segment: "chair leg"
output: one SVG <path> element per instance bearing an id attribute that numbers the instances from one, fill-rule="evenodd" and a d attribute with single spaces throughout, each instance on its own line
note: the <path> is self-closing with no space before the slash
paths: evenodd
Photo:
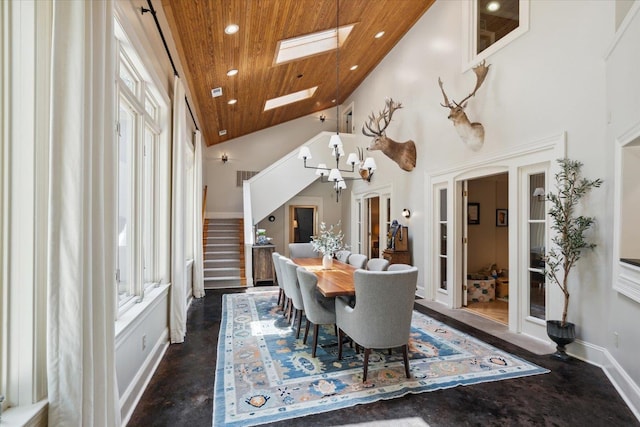
<path id="1" fill-rule="evenodd" d="M 277 307 L 280 307 L 281 305 L 283 292 L 282 288 L 279 288 L 279 291 L 277 303 Z"/>
<path id="2" fill-rule="evenodd" d="M 303 343 L 306 344 L 308 336 L 309 328 L 311 321 L 310 323 L 308 319 L 307 320 L 305 327 L 305 331 L 304 336 Z"/>
<path id="3" fill-rule="evenodd" d="M 342 330 L 338 328 L 338 360 L 341 360 L 342 358 L 342 352 L 343 342 L 342 344 L 343 338 L 343 334 Z"/>
<path id="4" fill-rule="evenodd" d="M 316 357 L 317 340 L 318 336 L 319 325 L 318 324 L 314 324 L 314 332 L 313 344 L 312 357 Z M 307 331 L 308 329 L 309 321 L 307 321 Z"/>
<path id="5" fill-rule="evenodd" d="M 410 378 L 410 371 L 408 355 L 408 345 L 404 344 L 406 345 L 403 345 L 403 353 L 405 369 L 406 377 L 409 378 Z"/>
<path id="6" fill-rule="evenodd" d="M 364 360 L 363 371 L 364 369 L 363 376 L 363 382 L 366 382 L 368 370 L 368 361 L 371 350 L 370 348 L 365 348 L 364 353 Z"/>
<path id="7" fill-rule="evenodd" d="M 302 314 L 303 310 L 301 309 L 296 311 L 298 312 L 298 324 L 297 328 L 296 337 L 298 340 L 300 333 L 302 318 Z"/>

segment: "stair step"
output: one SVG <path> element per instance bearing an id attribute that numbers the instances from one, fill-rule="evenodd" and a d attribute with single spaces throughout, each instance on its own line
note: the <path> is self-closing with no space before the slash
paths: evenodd
<path id="1" fill-rule="evenodd" d="M 212 259 L 204 260 L 204 268 L 213 268 L 236 267 L 240 267 L 240 258 L 219 258 L 217 259 Z"/>
<path id="2" fill-rule="evenodd" d="M 232 259 L 236 260 L 240 260 L 240 252 L 218 251 L 220 252 L 204 252 L 204 261 L 215 260 Z"/>
<path id="3" fill-rule="evenodd" d="M 225 277 L 204 277 L 204 288 L 217 288 L 234 287 L 238 287 L 242 286 L 241 284 L 241 280 L 240 276 L 229 276 Z"/>
<path id="4" fill-rule="evenodd" d="M 216 236 L 214 237 L 205 237 L 203 240 L 204 243 L 208 245 L 209 244 L 228 244 L 239 245 L 240 240 L 238 237 L 232 236 Z"/>
<path id="5" fill-rule="evenodd" d="M 205 278 L 234 277 L 240 277 L 240 268 L 235 267 L 224 267 L 222 268 L 207 268 L 203 269 L 203 274 Z"/>

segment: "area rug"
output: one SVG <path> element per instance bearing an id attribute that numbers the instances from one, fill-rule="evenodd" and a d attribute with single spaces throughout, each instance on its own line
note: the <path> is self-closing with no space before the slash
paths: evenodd
<path id="1" fill-rule="evenodd" d="M 337 338 L 332 327 L 320 327 L 316 359 L 311 356 L 312 330 L 306 345 L 302 343 L 303 329 L 298 340 L 294 330 L 277 310 L 277 290 L 224 295 L 215 377 L 213 426 L 249 426 L 305 416 L 402 396 L 411 393 L 420 393 L 460 386 L 545 373 L 549 371 L 487 344 L 416 311 L 413 312 L 411 337 L 409 345 L 411 378 L 406 378 L 402 361 L 402 353 L 398 350 L 389 355 L 387 351 L 371 351 L 368 378 L 363 384 L 363 355 L 348 345 L 343 345 L 343 360 L 337 360 Z"/>

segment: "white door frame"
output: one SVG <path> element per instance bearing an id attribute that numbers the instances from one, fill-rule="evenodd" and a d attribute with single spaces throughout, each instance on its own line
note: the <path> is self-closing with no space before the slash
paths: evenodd
<path id="1" fill-rule="evenodd" d="M 425 278 L 425 296 L 442 303 L 451 308 L 459 308 L 462 304 L 462 276 L 463 266 L 462 247 L 463 227 L 462 223 L 464 204 L 462 193 L 464 180 L 508 172 L 509 204 L 509 276 L 516 279 L 509 291 L 509 330 L 513 332 L 522 332 L 547 341 L 545 326 L 539 319 L 533 320 L 524 314 L 521 302 L 525 291 L 523 278 L 528 264 L 529 253 L 525 254 L 521 236 L 522 224 L 527 218 L 523 212 L 523 207 L 530 196 L 523 191 L 527 186 L 522 182 L 521 171 L 533 165 L 547 165 L 548 175 L 553 173 L 555 160 L 566 156 L 566 132 L 540 140 L 513 147 L 511 150 L 491 153 L 460 165 L 437 171 L 428 172 L 426 176 L 425 191 L 425 202 L 429 208 L 424 210 L 427 214 L 425 230 L 433 230 L 438 224 L 438 192 L 444 185 L 447 189 L 447 216 L 448 232 L 447 251 L 450 255 L 447 260 L 447 289 L 440 289 L 437 276 L 439 260 L 437 246 L 434 240 L 426 237 L 425 241 L 431 242 L 425 249 L 425 268 L 432 276 Z M 547 317 L 549 318 L 549 309 L 547 305 Z"/>
<path id="2" fill-rule="evenodd" d="M 367 244 L 369 237 L 367 236 L 368 218 L 364 217 L 368 214 L 368 209 L 365 202 L 368 198 L 379 197 L 379 250 L 380 256 L 387 245 L 387 235 L 384 231 L 387 224 L 386 214 L 387 210 L 387 205 L 392 199 L 392 185 L 383 185 L 378 187 L 368 188 L 360 193 L 352 192 L 351 206 L 354 208 L 350 209 L 352 213 L 351 224 L 359 225 L 351 228 L 351 251 L 356 253 L 359 242 L 363 251 L 365 249 L 363 245 Z M 361 218 L 357 218 L 359 213 L 357 207 L 359 203 L 361 207 Z M 358 242 L 359 236 L 363 241 Z"/>

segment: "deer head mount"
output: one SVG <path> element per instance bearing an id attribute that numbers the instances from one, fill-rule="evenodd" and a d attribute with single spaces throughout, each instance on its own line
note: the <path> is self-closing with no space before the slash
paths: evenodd
<path id="1" fill-rule="evenodd" d="M 368 118 L 368 122 L 365 122 L 362 128 L 362 133 L 366 136 L 374 138 L 366 150 L 380 150 L 388 157 L 396 162 L 404 171 L 411 171 L 415 168 L 416 162 L 416 148 L 415 143 L 411 140 L 403 142 L 397 142 L 387 137 L 385 133 L 385 130 L 391 121 L 394 111 L 403 107 L 400 103 L 396 103 L 391 99 L 385 100 L 385 108 L 376 116 L 372 113 Z"/>
<path id="2" fill-rule="evenodd" d="M 474 150 L 478 150 L 482 147 L 484 140 L 484 126 L 480 123 L 474 122 L 470 122 L 464 110 L 469 99 L 474 96 L 484 81 L 490 67 L 486 65 L 484 59 L 480 64 L 472 69 L 476 75 L 476 84 L 473 91 L 459 103 L 453 100 L 450 102 L 444 90 L 442 80 L 438 77 L 438 82 L 444 98 L 444 104 L 440 104 L 445 108 L 449 108 L 450 112 L 448 119 L 452 120 L 455 128 L 464 143 Z"/>

